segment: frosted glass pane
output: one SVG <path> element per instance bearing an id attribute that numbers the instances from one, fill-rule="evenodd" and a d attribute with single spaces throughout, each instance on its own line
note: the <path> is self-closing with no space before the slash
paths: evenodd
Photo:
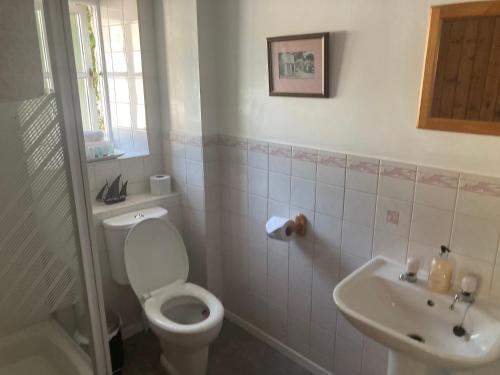
<path id="1" fill-rule="evenodd" d="M 116 101 L 118 102 L 125 103 L 130 103 L 130 99 L 128 81 L 126 78 L 117 78 L 113 81 L 115 81 L 115 87 Z"/>
<path id="2" fill-rule="evenodd" d="M 110 42 L 111 50 L 115 52 L 118 51 L 123 51 L 124 49 L 124 33 L 123 26 L 119 25 L 115 25 L 117 26 L 111 26 L 109 27 L 110 35 Z"/>
<path id="3" fill-rule="evenodd" d="M 133 72 L 136 73 L 142 73 L 142 66 L 141 53 L 140 51 L 138 52 L 133 52 Z"/>
<path id="4" fill-rule="evenodd" d="M 143 105 L 137 105 L 136 108 L 136 117 L 137 121 L 136 125 L 137 129 L 146 129 L 146 125 L 145 106 Z"/>
<path id="5" fill-rule="evenodd" d="M 70 16 L 70 20 L 72 39 L 73 46 L 75 59 L 76 68 L 77 72 L 85 72 L 83 60 L 82 48 L 80 36 L 79 37 L 80 31 L 77 15 L 72 13 Z"/>
<path id="6" fill-rule="evenodd" d="M 130 105 L 128 104 L 118 103 L 116 104 L 117 112 L 117 123 L 118 127 L 121 127 L 130 128 L 131 126 Z"/>
<path id="7" fill-rule="evenodd" d="M 133 23 L 130 25 L 131 29 L 132 43 L 132 47 L 133 51 L 140 51 L 140 40 L 139 27 L 138 23 Z"/>
<path id="8" fill-rule="evenodd" d="M 125 53 L 121 52 L 115 52 L 111 54 L 111 57 L 113 65 L 113 71 L 117 73 L 126 73 L 127 71 L 127 66 L 126 62 Z"/>
<path id="9" fill-rule="evenodd" d="M 89 109 L 87 89 L 87 84 L 86 79 L 78 79 L 78 88 L 80 105 L 82 118 L 83 130 L 91 130 L 90 114 Z"/>
<path id="10" fill-rule="evenodd" d="M 136 99 L 136 103 L 139 104 L 144 104 L 145 101 L 144 96 L 144 92 L 143 79 L 141 78 L 137 78 L 136 80 L 135 78 L 135 83 Z"/>

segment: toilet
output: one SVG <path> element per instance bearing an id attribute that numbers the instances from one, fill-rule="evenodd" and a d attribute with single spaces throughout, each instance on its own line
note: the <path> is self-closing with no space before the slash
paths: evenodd
<path id="1" fill-rule="evenodd" d="M 168 219 L 168 211 L 160 207 L 154 207 L 110 218 L 103 221 L 112 276 L 115 281 L 122 285 L 130 284 L 141 304 L 150 327 L 159 339 L 162 351 L 161 362 L 167 373 L 173 375 L 204 375 L 206 371 L 209 345 L 219 334 L 222 324 L 224 309 L 218 298 L 200 286 L 187 282 L 189 263 L 185 246 L 181 236 L 174 226 Z"/>

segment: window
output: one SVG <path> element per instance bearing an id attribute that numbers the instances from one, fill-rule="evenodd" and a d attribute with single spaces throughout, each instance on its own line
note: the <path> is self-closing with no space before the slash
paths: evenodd
<path id="1" fill-rule="evenodd" d="M 143 81 L 139 26 L 136 0 L 69 0 L 71 34 L 75 60 L 77 82 L 83 127 L 83 131 L 101 131 L 105 134 L 103 141 L 114 145 L 115 154 L 142 155 L 149 153 L 146 129 L 147 128 Z M 39 30 L 45 88 L 47 92 L 52 91 L 53 86 L 46 39 L 43 27 L 43 13 L 40 0 L 34 3 L 40 2 L 36 12 L 37 23 Z"/>

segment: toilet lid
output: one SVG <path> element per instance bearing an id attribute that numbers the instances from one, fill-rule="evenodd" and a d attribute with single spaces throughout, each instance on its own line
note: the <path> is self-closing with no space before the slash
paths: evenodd
<path id="1" fill-rule="evenodd" d="M 131 286 L 138 297 L 142 297 L 151 292 L 179 280 L 187 281 L 189 265 L 186 249 L 181 236 L 174 226 L 168 221 L 157 218 L 150 218 L 140 222 L 131 229 L 125 241 L 124 253 L 126 270 Z"/>

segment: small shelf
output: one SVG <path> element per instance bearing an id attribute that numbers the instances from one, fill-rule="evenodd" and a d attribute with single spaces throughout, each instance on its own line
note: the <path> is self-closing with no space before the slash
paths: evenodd
<path id="1" fill-rule="evenodd" d="M 178 204 L 181 204 L 181 197 L 180 193 L 176 192 L 169 193 L 171 194 L 160 196 L 154 196 L 149 193 L 131 195 L 123 202 L 118 203 L 110 205 L 107 205 L 101 202 L 94 201 L 92 205 L 93 216 L 96 217 L 96 216 L 114 214 L 114 213 L 119 214 L 119 211 L 124 211 L 131 210 L 135 208 L 141 208 L 146 205 L 158 202 L 158 203 L 165 200 L 174 201 L 178 200 Z"/>

